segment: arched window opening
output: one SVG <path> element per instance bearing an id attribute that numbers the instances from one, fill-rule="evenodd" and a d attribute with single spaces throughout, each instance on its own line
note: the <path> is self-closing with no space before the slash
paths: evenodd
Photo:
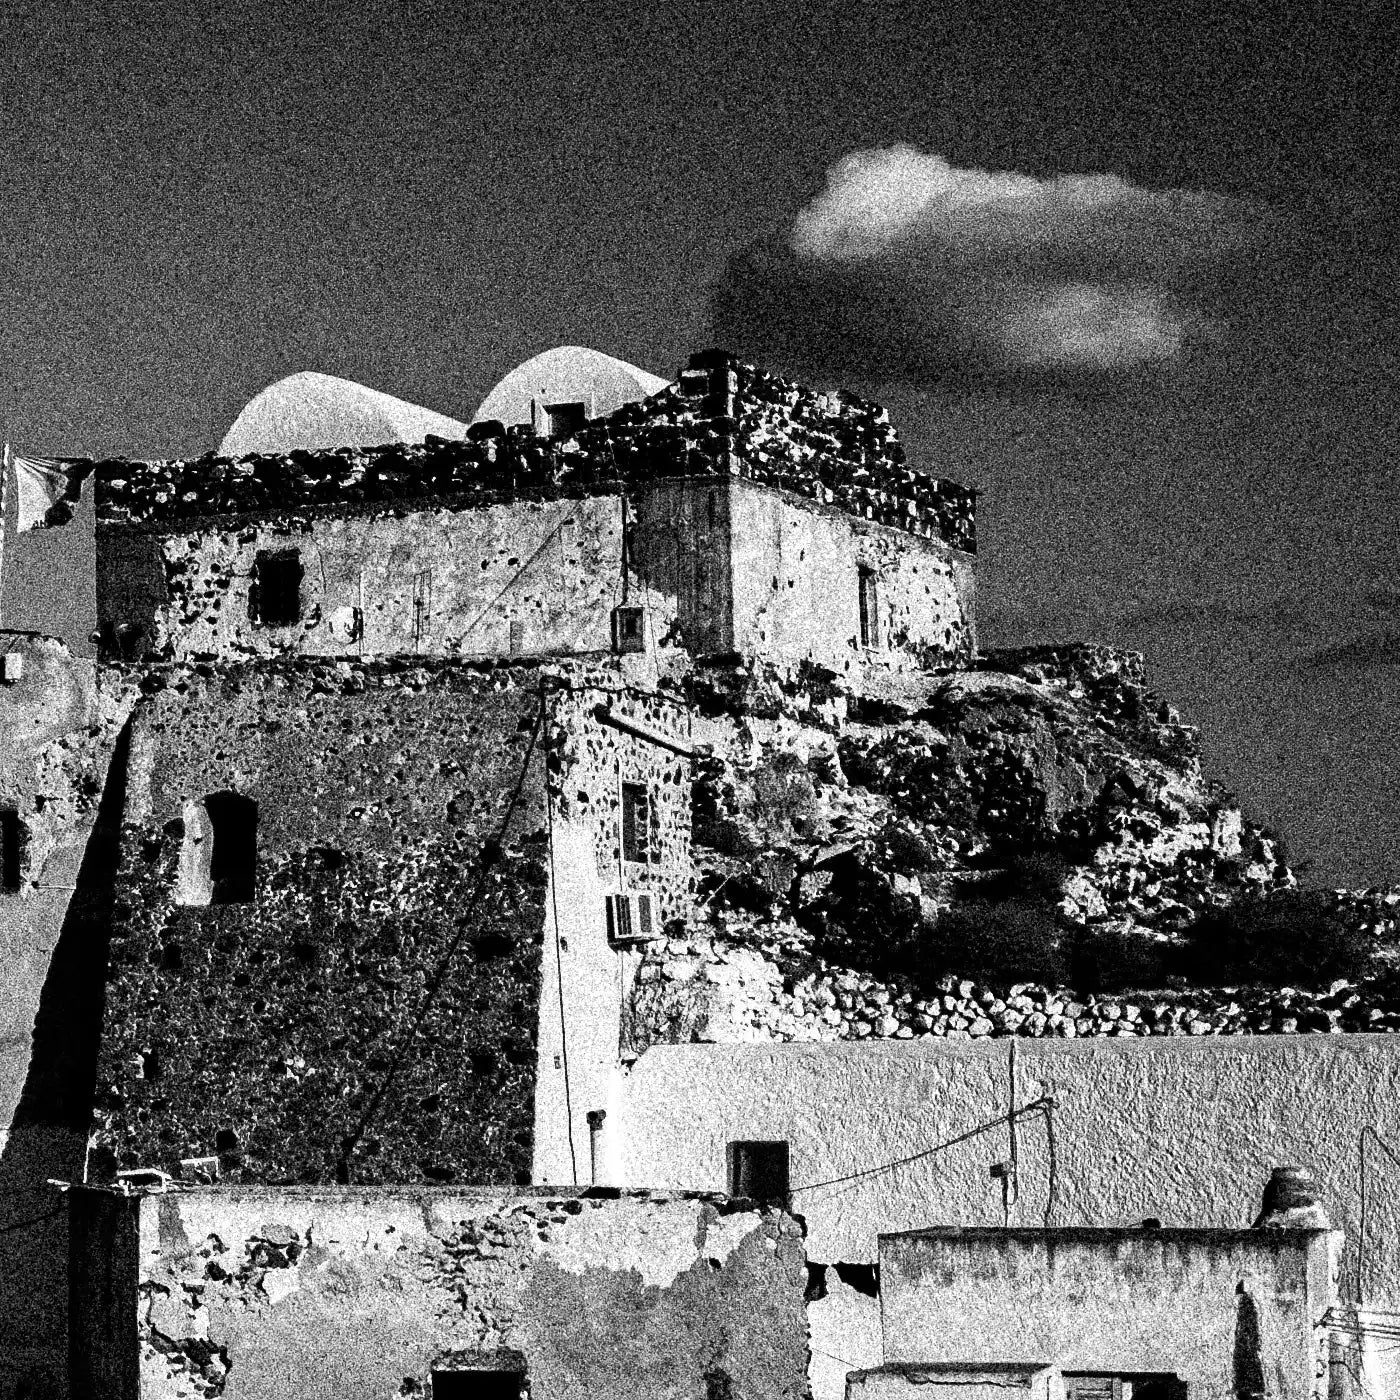
<path id="1" fill-rule="evenodd" d="M 257 845 L 257 805 L 252 799 L 232 792 L 220 792 L 184 805 L 184 836 L 181 847 L 176 894 L 177 903 L 197 906 L 251 901 L 255 898 Z"/>

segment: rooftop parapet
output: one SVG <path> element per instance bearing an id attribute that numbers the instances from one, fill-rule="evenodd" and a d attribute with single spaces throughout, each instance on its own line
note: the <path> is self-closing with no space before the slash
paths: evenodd
<path id="1" fill-rule="evenodd" d="M 877 405 L 841 392 L 820 392 L 764 373 L 719 350 L 693 355 L 678 383 L 584 426 L 574 437 L 553 441 L 525 427 L 478 423 L 463 442 L 430 437 L 424 442 L 218 458 L 143 462 L 121 459 L 68 462 L 71 498 L 88 475 L 95 479 L 98 523 L 158 528 L 213 516 L 259 515 L 442 501 L 463 507 L 512 500 L 605 494 L 661 477 L 736 476 L 785 490 L 971 553 L 975 551 L 975 492 L 909 467 L 888 414 Z M 67 517 L 61 502 L 51 521 Z"/>

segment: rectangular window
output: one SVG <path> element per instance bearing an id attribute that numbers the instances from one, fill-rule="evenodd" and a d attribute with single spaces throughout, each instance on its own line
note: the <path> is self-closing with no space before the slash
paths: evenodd
<path id="1" fill-rule="evenodd" d="M 412 633 L 416 648 L 428 631 L 432 608 L 432 570 L 421 570 L 414 574 L 413 589 L 413 608 Z"/>
<path id="2" fill-rule="evenodd" d="M 566 440 L 575 437 L 585 427 L 587 420 L 587 405 L 582 402 L 565 402 L 545 405 L 548 435 L 553 439 Z"/>
<path id="3" fill-rule="evenodd" d="M 254 622 L 267 626 L 287 626 L 299 622 L 301 617 L 301 584 L 304 572 L 298 549 L 283 549 L 272 551 L 259 551 L 256 558 L 250 611 Z"/>
<path id="4" fill-rule="evenodd" d="M 1173 1373 L 1110 1373 L 1064 1372 L 1065 1400 L 1186 1400 L 1187 1386 Z"/>
<path id="5" fill-rule="evenodd" d="M 613 650 L 619 653 L 644 651 L 645 647 L 644 614 L 640 607 L 627 606 L 619 606 L 612 611 L 612 630 Z"/>
<path id="6" fill-rule="evenodd" d="M 0 890 L 13 893 L 20 891 L 22 880 L 23 830 L 18 812 L 13 809 L 0 809 Z"/>
<path id="7" fill-rule="evenodd" d="M 622 782 L 622 844 L 624 861 L 649 863 L 654 857 L 651 826 L 651 803 L 649 789 L 643 783 Z"/>
<path id="8" fill-rule="evenodd" d="M 515 1370 L 460 1369 L 456 1370 L 433 1370 L 431 1374 L 431 1400 L 521 1400 L 526 1393 L 524 1372 Z"/>
<path id="9" fill-rule="evenodd" d="M 729 1195 L 764 1201 L 786 1201 L 789 1194 L 789 1143 L 785 1141 L 736 1141 L 728 1144 Z"/>
<path id="10" fill-rule="evenodd" d="M 879 617 L 877 576 L 873 570 L 862 568 L 859 577 L 859 618 L 861 647 L 874 648 L 880 646 L 879 631 Z"/>

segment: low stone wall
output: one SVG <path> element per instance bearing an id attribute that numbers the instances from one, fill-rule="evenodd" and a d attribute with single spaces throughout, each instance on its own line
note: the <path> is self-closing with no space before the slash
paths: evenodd
<path id="1" fill-rule="evenodd" d="M 967 979 L 945 978 L 931 995 L 850 968 L 823 966 L 794 977 L 791 968 L 799 959 L 810 967 L 810 950 L 802 946 L 674 937 L 650 950 L 639 968 L 631 1003 L 631 1038 L 633 1045 L 696 1039 L 724 1043 L 926 1038 L 959 1040 L 1014 1036 L 1051 1038 L 1294 1034 L 1400 1031 L 1400 983 L 1390 974 L 1368 982 L 1336 982 L 1326 989 L 1250 987 L 1144 989 L 1109 994 L 1023 983 L 992 987 Z"/>

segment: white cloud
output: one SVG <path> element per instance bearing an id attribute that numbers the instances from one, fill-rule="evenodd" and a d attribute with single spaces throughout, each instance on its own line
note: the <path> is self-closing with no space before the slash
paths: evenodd
<path id="1" fill-rule="evenodd" d="M 806 335 L 812 351 L 829 361 L 835 344 L 856 369 L 926 371 L 963 358 L 1006 371 L 1095 373 L 1167 363 L 1218 325 L 1209 303 L 1268 241 L 1275 230 L 1269 209 L 1250 201 L 1203 191 L 1144 189 L 1115 174 L 1066 175 L 1043 179 L 1020 173 L 957 168 L 943 157 L 900 144 L 848 155 L 829 170 L 825 188 L 799 211 L 777 245 L 737 256 L 717 299 L 719 315 L 760 344 L 777 337 L 800 358 Z"/>

